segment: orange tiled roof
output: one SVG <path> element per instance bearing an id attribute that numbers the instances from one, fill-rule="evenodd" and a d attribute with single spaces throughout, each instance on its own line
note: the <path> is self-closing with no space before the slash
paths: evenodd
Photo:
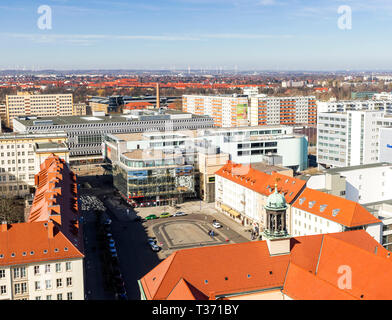
<path id="1" fill-rule="evenodd" d="M 35 176 L 37 187 L 30 212 L 27 222 L 46 222 L 52 219 L 64 235 L 77 246 L 79 250 L 83 251 L 83 245 L 82 236 L 80 231 L 79 220 L 77 180 L 76 176 L 68 167 L 65 161 L 54 155 L 50 155 L 41 165 L 41 171 Z"/>
<path id="2" fill-rule="evenodd" d="M 392 299 L 392 280 L 389 276 L 392 272 L 392 264 L 387 251 L 368 234 L 363 230 L 332 234 L 297 237 L 291 239 L 291 250 L 289 255 L 270 256 L 266 241 L 261 241 L 188 249 L 175 252 L 140 280 L 147 299 L 163 300 L 169 297 L 179 299 L 197 298 L 195 294 L 191 294 L 188 289 L 190 285 L 206 297 L 216 297 L 253 291 L 282 289 L 284 293 L 295 299 L 372 299 L 383 298 Z M 341 290 L 338 286 L 338 279 L 341 275 L 337 271 L 340 265 L 347 265 L 352 267 L 353 290 Z"/>
<path id="3" fill-rule="evenodd" d="M 59 231 L 58 226 L 45 222 L 31 222 L 29 223 L 18 223 L 7 226 L 7 230 L 0 230 L 0 265 L 13 265 L 37 262 L 42 261 L 50 261 L 62 259 L 81 258 L 84 256 L 63 233 Z M 53 238 L 49 235 L 53 230 Z"/>
<path id="4" fill-rule="evenodd" d="M 359 204 L 355 202 L 339 197 L 308 188 L 305 189 L 294 203 L 293 207 L 303 210 L 338 223 L 348 227 L 354 227 L 382 222 L 375 217 Z M 320 206 L 326 206 L 323 211 L 320 211 Z"/>
<path id="5" fill-rule="evenodd" d="M 272 175 L 257 170 L 248 165 L 236 164 L 230 161 L 229 162 L 215 173 L 215 174 L 241 185 L 247 188 L 267 196 L 274 193 L 275 184 L 277 183 L 278 192 L 284 194 L 287 203 L 292 203 L 296 197 L 303 189 L 306 184 L 305 181 L 274 172 Z"/>

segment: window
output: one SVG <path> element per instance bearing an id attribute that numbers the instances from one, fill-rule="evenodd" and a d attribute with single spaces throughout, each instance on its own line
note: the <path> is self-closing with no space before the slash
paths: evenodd
<path id="1" fill-rule="evenodd" d="M 35 300 L 41 300 L 41 296 L 37 296 L 36 295 Z"/>
<path id="2" fill-rule="evenodd" d="M 40 266 L 34 266 L 34 275 L 39 275 L 40 273 Z"/>
<path id="3" fill-rule="evenodd" d="M 46 300 L 52 300 L 52 296 L 51 295 L 47 295 L 46 298 Z"/>
<path id="4" fill-rule="evenodd" d="M 27 283 L 21 283 L 21 293 L 23 294 L 27 292 Z"/>
<path id="5" fill-rule="evenodd" d="M 72 300 L 72 292 L 68 292 L 67 295 L 67 300 Z"/>
<path id="6" fill-rule="evenodd" d="M 21 287 L 19 283 L 18 283 L 14 285 L 14 290 L 15 294 L 20 294 L 21 292 Z"/>
<path id="7" fill-rule="evenodd" d="M 5 271 L 6 270 L 2 269 L 0 271 L 0 279 L 3 278 L 5 278 Z"/>
<path id="8" fill-rule="evenodd" d="M 45 280 L 45 283 L 46 289 L 51 289 L 52 287 L 51 280 Z"/>
<path id="9" fill-rule="evenodd" d="M 57 300 L 62 300 L 62 294 L 60 293 L 61 294 L 57 294 Z"/>
<path id="10" fill-rule="evenodd" d="M 62 287 L 62 279 L 60 278 L 58 279 L 56 279 L 56 286 L 57 288 Z"/>
<path id="11" fill-rule="evenodd" d="M 39 281 L 35 281 L 35 290 L 41 290 L 41 282 Z"/>
<path id="12" fill-rule="evenodd" d="M 3 295 L 7 293 L 6 286 L 7 285 L 3 285 L 1 286 L 0 287 L 0 294 Z"/>
<path id="13" fill-rule="evenodd" d="M 67 286 L 72 286 L 72 278 L 70 277 L 69 276 L 66 280 Z"/>
<path id="14" fill-rule="evenodd" d="M 50 271 L 50 264 L 46 264 L 48 265 L 45 265 L 45 273 L 49 273 Z"/>
<path id="15" fill-rule="evenodd" d="M 71 271 L 72 269 L 71 262 L 66 262 L 66 271 Z"/>
<path id="16" fill-rule="evenodd" d="M 61 272 L 61 264 L 60 263 L 56 263 L 56 272 Z"/>

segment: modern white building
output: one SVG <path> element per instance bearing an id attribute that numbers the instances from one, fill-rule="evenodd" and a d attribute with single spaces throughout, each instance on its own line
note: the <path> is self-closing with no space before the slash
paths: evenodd
<path id="1" fill-rule="evenodd" d="M 339 112 L 319 113 L 318 118 L 317 130 L 318 135 L 317 144 L 317 162 L 322 168 L 352 166 L 375 163 L 379 162 L 380 150 L 380 137 L 379 132 L 381 128 L 392 124 L 392 117 L 384 115 L 384 111 L 348 111 L 343 113 Z M 385 159 L 382 161 L 392 161 Z"/>
<path id="2" fill-rule="evenodd" d="M 392 162 L 392 127 L 382 127 L 384 128 L 380 128 L 379 135 L 379 161 L 384 162 Z M 392 124 L 392 119 L 390 119 L 391 121 L 391 126 Z"/>
<path id="3" fill-rule="evenodd" d="M 392 113 L 392 100 L 388 99 L 377 99 L 373 97 L 373 100 L 352 100 L 330 101 L 317 101 L 317 113 L 334 112 L 344 112 L 356 110 L 383 111 L 388 114 Z"/>
<path id="4" fill-rule="evenodd" d="M 207 147 L 215 150 L 215 152 L 228 154 L 230 158 L 233 162 L 244 164 L 262 162 L 267 157 L 272 155 L 277 156 L 281 159 L 280 165 L 297 171 L 301 171 L 307 169 L 308 147 L 307 137 L 301 135 L 293 134 L 293 128 L 286 126 L 260 126 L 256 127 L 226 128 L 217 128 L 193 130 L 187 130 L 160 132 L 150 132 L 131 134 L 110 134 L 106 136 L 105 143 L 104 156 L 111 152 L 117 152 L 114 150 L 135 150 L 139 149 L 143 150 L 152 149 L 163 150 L 191 155 L 198 152 L 199 147 L 203 148 Z M 188 161 L 192 160 L 190 156 Z"/>

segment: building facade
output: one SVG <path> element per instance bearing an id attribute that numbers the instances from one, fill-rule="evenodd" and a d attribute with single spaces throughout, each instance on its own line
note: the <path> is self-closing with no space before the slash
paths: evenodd
<path id="1" fill-rule="evenodd" d="M 207 115 L 213 118 L 216 127 L 234 127 L 247 126 L 250 124 L 249 119 L 249 105 L 248 96 L 242 95 L 226 95 L 228 96 L 220 95 L 215 96 L 195 95 L 183 95 L 183 111 L 192 113 L 198 115 Z"/>
<path id="2" fill-rule="evenodd" d="M 317 108 L 315 96 L 279 97 L 267 97 L 263 95 L 259 96 L 250 97 L 250 123 L 252 126 L 265 125 L 296 125 L 300 124 L 315 125 L 317 120 Z"/>
<path id="3" fill-rule="evenodd" d="M 392 124 L 392 118 L 386 115 L 381 111 L 349 111 L 342 113 L 338 112 L 320 113 L 318 116 L 318 121 L 317 128 L 318 132 L 317 149 L 317 162 L 321 168 L 355 166 L 380 162 L 380 130 L 381 128 Z"/>
<path id="4" fill-rule="evenodd" d="M 36 176 L 36 192 L 27 222 L 14 224 L 2 223 L 0 227 L 0 300 L 84 300 L 84 271 L 83 262 L 84 254 L 82 229 L 79 223 L 80 215 L 78 209 L 78 194 L 76 176 L 68 167 L 65 161 L 56 156 L 52 155 L 41 164 L 41 170 Z"/>
<path id="5" fill-rule="evenodd" d="M 72 94 L 61 94 L 39 95 L 33 95 L 23 92 L 16 95 L 6 95 L 6 106 L 7 118 L 6 120 L 7 126 L 13 127 L 13 119 L 19 116 L 28 116 L 30 115 L 43 117 L 64 116 L 73 116 L 73 98 Z"/>
<path id="6" fill-rule="evenodd" d="M 95 162 L 102 162 L 103 158 L 102 153 L 102 146 L 103 138 L 106 134 L 113 133 L 133 133 L 149 131 L 193 130 L 203 128 L 211 128 L 214 124 L 212 118 L 205 116 L 197 116 L 172 110 L 164 111 L 149 111 L 133 110 L 131 114 L 123 115 L 91 116 L 80 117 L 76 116 L 72 117 L 42 118 L 34 118 L 30 117 L 22 119 L 14 119 L 14 131 L 19 132 L 46 133 L 56 131 L 63 131 L 67 134 L 70 151 L 70 163 L 73 164 Z"/>
<path id="7" fill-rule="evenodd" d="M 59 132 L 52 132 L 54 133 L 40 134 L 9 133 L 0 135 L 0 191 L 10 197 L 21 197 L 34 191 L 35 183 L 35 176 L 40 170 L 40 166 L 51 154 L 55 154 L 68 163 L 69 159 L 69 150 L 67 144 L 67 134 Z"/>

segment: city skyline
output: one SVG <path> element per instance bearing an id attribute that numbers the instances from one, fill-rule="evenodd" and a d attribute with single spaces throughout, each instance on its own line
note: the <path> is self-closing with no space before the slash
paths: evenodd
<path id="1" fill-rule="evenodd" d="M 91 0 L 81 1 L 67 0 L 34 1 L 18 0 L 14 1 L 4 1 L 0 7 L 0 38 L 4 49 L 0 69 L 34 70 L 51 69 L 60 70 L 83 69 L 149 69 L 186 70 L 190 69 L 229 70 L 267 70 L 280 71 L 307 70 L 311 71 L 392 69 L 388 54 L 391 45 L 382 40 L 390 28 L 387 23 L 392 13 L 392 4 L 384 0 L 375 0 L 370 4 L 364 0 L 328 1 L 246 0 L 242 1 L 170 0 L 163 3 L 153 0 L 147 4 L 136 1 L 118 1 Z M 345 30 L 340 29 L 338 23 L 343 14 L 338 12 L 339 6 L 349 6 L 352 12 L 352 28 Z M 40 29 L 37 23 L 44 12 L 37 10 L 43 5 L 51 7 L 51 29 Z"/>

